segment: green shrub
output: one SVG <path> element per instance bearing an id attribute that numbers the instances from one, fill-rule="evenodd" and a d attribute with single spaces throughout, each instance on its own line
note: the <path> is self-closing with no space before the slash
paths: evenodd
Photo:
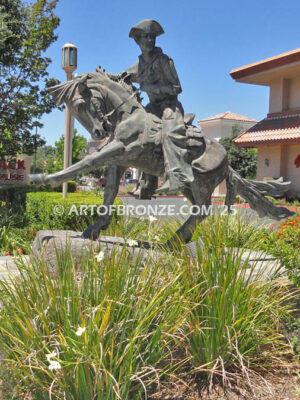
<path id="1" fill-rule="evenodd" d="M 25 207 L 26 197 L 26 193 L 33 190 L 33 186 L 20 184 L 21 185 L 2 185 L 0 188 L 0 202 L 5 202 L 7 206 L 9 206 L 12 208 L 19 208 L 21 205 L 24 209 Z"/>
<path id="2" fill-rule="evenodd" d="M 296 214 L 288 219 L 276 224 L 272 224 L 263 236 L 261 241 L 258 242 L 258 247 L 279 259 L 286 268 L 290 278 L 297 286 L 300 286 L 300 214 Z"/>
<path id="3" fill-rule="evenodd" d="M 26 201 L 27 193 L 34 192 L 38 189 L 33 185 L 27 185 L 21 184 L 19 185 L 4 185 L 0 187 L 0 217 L 1 225 L 10 226 L 20 227 L 24 226 L 26 222 L 24 218 L 24 215 L 26 207 Z"/>
<path id="4" fill-rule="evenodd" d="M 74 193 L 76 191 L 77 185 L 76 181 L 69 181 L 67 182 L 68 186 L 68 193 Z M 63 185 L 61 185 L 57 187 L 54 190 L 57 192 L 62 192 L 62 189 Z"/>
<path id="5" fill-rule="evenodd" d="M 97 217 L 96 210 L 97 207 L 102 205 L 103 201 L 102 197 L 92 194 L 84 192 L 78 193 L 69 193 L 67 198 L 63 199 L 61 194 L 54 192 L 39 192 L 28 194 L 26 212 L 26 216 L 28 220 L 35 229 L 63 229 L 80 230 L 84 229 L 90 224 L 94 222 Z M 94 215 L 92 215 L 92 209 L 84 206 L 94 206 Z M 122 204 L 121 200 L 116 199 L 114 204 Z"/>
<path id="6" fill-rule="evenodd" d="M 21 228 L 12 228 L 8 225 L 9 226 L 4 226 L 0 227 L 0 255 L 30 254 L 31 252 L 31 244 L 34 239 L 37 232 L 33 230 Z"/>

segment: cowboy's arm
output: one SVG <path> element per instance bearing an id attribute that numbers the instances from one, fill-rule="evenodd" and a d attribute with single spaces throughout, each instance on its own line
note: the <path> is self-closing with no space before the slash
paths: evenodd
<path id="1" fill-rule="evenodd" d="M 182 92 L 182 90 L 180 82 L 174 64 L 173 60 L 167 56 L 164 56 L 161 61 L 162 63 L 162 68 L 164 72 L 164 74 L 167 79 L 169 83 L 162 88 L 162 90 L 166 92 L 173 95 L 177 95 Z"/>
<path id="2" fill-rule="evenodd" d="M 130 80 L 135 83 L 139 83 L 138 72 L 138 62 L 137 62 L 131 66 L 124 71 L 129 75 L 130 75 Z"/>

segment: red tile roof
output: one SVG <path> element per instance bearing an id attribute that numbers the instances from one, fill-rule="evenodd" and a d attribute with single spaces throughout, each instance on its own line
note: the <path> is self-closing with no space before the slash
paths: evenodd
<path id="1" fill-rule="evenodd" d="M 198 124 L 202 124 L 200 123 L 203 122 L 220 119 L 233 120 L 251 122 L 257 122 L 256 120 L 243 116 L 227 111 L 228 112 L 218 114 L 201 120 L 197 121 Z"/>
<path id="2" fill-rule="evenodd" d="M 256 147 L 257 145 L 270 144 L 278 144 L 300 142 L 300 110 L 291 114 L 291 112 L 273 114 L 269 114 L 268 117 L 259 122 L 251 128 L 234 139 L 234 143 L 239 147 Z"/>

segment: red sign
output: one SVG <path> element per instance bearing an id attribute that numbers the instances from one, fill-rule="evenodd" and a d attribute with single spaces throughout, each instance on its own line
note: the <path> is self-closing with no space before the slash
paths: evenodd
<path id="1" fill-rule="evenodd" d="M 2 184 L 9 185 L 7 184 L 25 183 L 29 183 L 30 158 L 28 157 L 23 158 L 25 159 L 0 160 L 0 185 Z"/>
<path id="2" fill-rule="evenodd" d="M 12 160 L 8 162 L 4 161 L 5 160 L 0 160 L 0 170 L 5 170 L 9 169 L 16 170 L 26 170 L 25 164 L 25 160 Z"/>
<path id="3" fill-rule="evenodd" d="M 298 169 L 299 166 L 300 168 L 300 155 L 299 153 L 294 162 L 294 163 Z"/>

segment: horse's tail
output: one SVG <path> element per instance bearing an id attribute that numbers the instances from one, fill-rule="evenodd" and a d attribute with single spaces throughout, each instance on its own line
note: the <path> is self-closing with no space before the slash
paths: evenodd
<path id="1" fill-rule="evenodd" d="M 239 194 L 249 203 L 250 207 L 257 211 L 259 217 L 267 216 L 273 219 L 280 220 L 278 219 L 286 218 L 294 214 L 294 213 L 283 207 L 276 207 L 271 200 L 264 197 L 266 195 L 278 197 L 282 197 L 289 188 L 291 182 L 271 181 L 256 181 L 244 179 L 235 171 L 230 166 L 226 180 L 227 191 L 225 203 L 228 207 L 233 205 L 237 194 Z"/>

